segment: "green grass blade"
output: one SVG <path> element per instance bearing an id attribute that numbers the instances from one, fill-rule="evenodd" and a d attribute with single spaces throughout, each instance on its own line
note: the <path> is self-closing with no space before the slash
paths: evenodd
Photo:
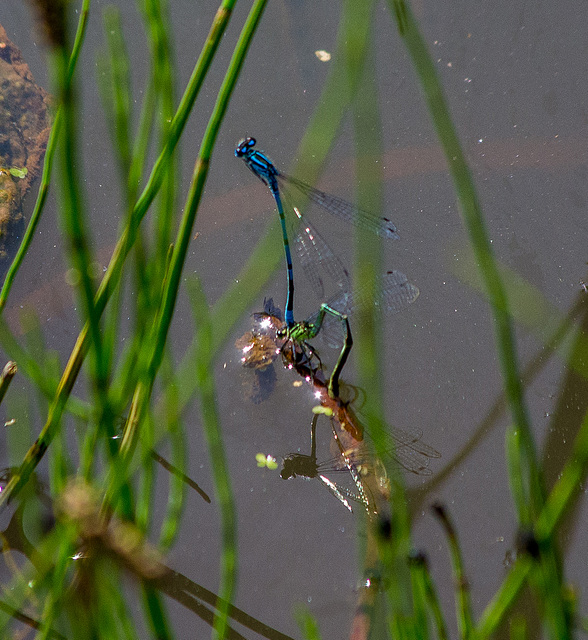
<path id="1" fill-rule="evenodd" d="M 445 508 L 438 503 L 433 506 L 433 510 L 444 530 L 449 546 L 451 557 L 453 572 L 453 580 L 456 591 L 456 603 L 458 627 L 460 638 L 472 638 L 474 629 L 471 601 L 469 590 L 469 584 L 464 570 L 462 557 L 456 530 L 453 525 Z"/>
<path id="2" fill-rule="evenodd" d="M 456 132 L 436 69 L 409 5 L 403 0 L 388 0 L 389 7 L 396 20 L 398 29 L 417 72 L 431 117 L 448 163 L 450 174 L 453 180 L 464 222 L 491 305 L 496 335 L 497 347 L 506 394 L 513 419 L 516 436 L 521 438 L 523 457 L 517 462 L 523 469 L 522 475 L 525 479 L 525 491 L 526 501 L 517 504 L 521 522 L 529 524 L 532 516 L 540 511 L 545 496 L 537 464 L 535 447 L 530 427 L 519 374 L 518 360 L 513 329 L 508 310 L 508 302 L 488 237 L 474 183 Z"/>
<path id="3" fill-rule="evenodd" d="M 230 471 L 225 454 L 216 400 L 215 384 L 211 369 L 214 354 L 212 340 L 212 326 L 207 303 L 198 280 L 192 278 L 188 283 L 196 327 L 198 327 L 198 342 L 199 348 L 195 373 L 201 407 L 203 427 L 209 450 L 216 494 L 221 514 L 221 537 L 222 543 L 218 614 L 215 618 L 214 626 L 215 634 L 220 638 L 224 638 L 227 630 L 227 622 L 231 604 L 236 586 L 237 570 L 238 563 L 235 506 L 230 480 Z"/>
<path id="4" fill-rule="evenodd" d="M 168 421 L 167 432 L 171 447 L 171 460 L 172 464 L 165 467 L 169 472 L 169 492 L 166 509 L 166 514 L 161 526 L 159 546 L 164 551 L 170 548 L 178 535 L 185 502 L 185 486 L 188 481 L 200 493 L 200 488 L 196 485 L 185 475 L 187 470 L 187 441 L 185 431 L 181 420 L 174 415 L 178 406 L 177 383 L 175 379 L 171 357 L 166 357 L 163 364 L 164 401 L 168 408 L 166 414 Z M 154 458 L 163 465 L 162 459 Z M 158 455 L 154 451 L 152 455 Z"/>
<path id="5" fill-rule="evenodd" d="M 529 574 L 533 568 L 534 561 L 529 555 L 524 555 L 519 558 L 486 608 L 481 616 L 476 628 L 476 636 L 477 640 L 482 640 L 493 637 L 503 623 L 510 609 L 514 605 L 527 581 Z"/>
<path id="6" fill-rule="evenodd" d="M 129 57 L 123 34 L 120 12 L 117 8 L 110 6 L 104 10 L 103 19 L 107 50 L 106 54 L 99 57 L 97 61 L 99 85 L 104 110 L 110 123 L 109 129 L 118 166 L 118 172 L 123 184 L 123 192 L 128 193 L 128 180 L 132 160 L 131 143 L 131 110 L 132 98 L 130 92 L 131 82 Z"/>
<path id="7" fill-rule="evenodd" d="M 581 427 L 576 437 L 573 448 L 573 453 L 563 469 L 547 500 L 544 508 L 537 520 L 535 528 L 537 538 L 541 540 L 553 534 L 564 515 L 569 510 L 573 499 L 578 496 L 581 490 L 582 484 L 588 473 L 588 412 L 584 417 Z"/>
<path id="8" fill-rule="evenodd" d="M 426 557 L 420 555 L 411 559 L 411 564 L 420 575 L 419 579 L 420 587 L 424 592 L 424 596 L 434 621 L 438 640 L 449 640 L 449 636 L 436 590 L 428 567 L 428 563 Z"/>
<path id="9" fill-rule="evenodd" d="M 133 244 L 136 234 L 136 229 L 146 213 L 161 184 L 166 167 L 178 141 L 229 20 L 235 0 L 224 0 L 218 10 L 202 52 L 196 64 L 171 126 L 168 141 L 156 162 L 143 192 L 135 206 L 129 223 L 123 232 L 115 249 L 106 273 L 97 293 L 95 305 L 95 314 L 101 315 L 110 296 L 120 281 L 124 261 Z M 31 448 L 21 466 L 0 495 L 0 507 L 8 502 L 24 485 L 46 451 L 59 427 L 63 411 L 75 383 L 88 349 L 88 337 L 89 325 L 86 324 L 79 335 L 59 384 L 45 424 L 36 442 Z"/>
<path id="10" fill-rule="evenodd" d="M 570 508 L 573 499 L 578 496 L 582 483 L 588 472 L 588 415 L 587 413 L 574 443 L 573 453 L 547 499 L 544 507 L 536 522 L 534 533 L 537 540 L 542 541 L 548 540 L 556 533 L 558 525 L 565 514 Z M 478 624 L 477 631 L 480 638 L 489 638 L 495 633 L 519 595 L 535 562 L 530 556 L 524 555 L 519 558 L 495 596 L 484 612 Z M 557 588 L 555 593 L 561 593 Z"/>
<path id="11" fill-rule="evenodd" d="M 152 45 L 152 74 L 158 94 L 158 100 L 161 106 L 159 127 L 164 140 L 174 113 L 174 98 L 175 92 L 172 47 L 169 33 L 167 1 L 159 0 L 146 0 L 144 4 L 144 11 Z M 156 218 L 154 222 L 154 236 L 158 249 L 156 253 L 160 256 L 157 267 L 161 274 L 165 267 L 165 258 L 168 247 L 172 241 L 172 234 L 176 224 L 176 218 L 173 214 L 176 210 L 177 182 L 177 159 L 174 157 L 169 165 Z"/>
<path id="12" fill-rule="evenodd" d="M 158 591 L 147 583 L 144 583 L 143 588 L 144 603 L 148 614 L 148 618 L 151 629 L 151 636 L 160 640 L 172 640 L 174 636 L 171 631 L 162 599 Z"/>
<path id="13" fill-rule="evenodd" d="M 321 638 L 320 632 L 317 621 L 310 613 L 307 608 L 298 607 L 295 613 L 295 617 L 301 632 L 302 636 L 305 640 L 320 640 Z"/>

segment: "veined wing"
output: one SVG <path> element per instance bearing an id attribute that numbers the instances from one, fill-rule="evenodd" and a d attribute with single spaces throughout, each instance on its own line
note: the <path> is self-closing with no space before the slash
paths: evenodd
<path id="1" fill-rule="evenodd" d="M 304 218 L 302 222 L 302 227 L 295 238 L 294 247 L 305 275 L 317 297 L 321 301 L 325 299 L 326 286 L 323 278 L 323 274 L 327 275 L 338 292 L 337 295 L 349 292 L 351 285 L 349 273 L 342 263 L 315 228 Z M 299 212 L 295 207 L 294 212 L 299 216 Z"/>
<path id="2" fill-rule="evenodd" d="M 399 271 L 389 271 L 378 278 L 378 286 L 379 294 L 373 305 L 374 313 L 393 314 L 397 313 L 416 300 L 419 294 L 418 287 L 408 282 L 407 277 Z M 367 291 L 362 288 L 352 292 L 341 292 L 326 302 L 330 307 L 341 313 L 350 315 L 367 300 Z M 321 331 L 328 345 L 334 347 L 340 346 L 344 339 L 339 320 L 330 315 L 325 315 Z M 307 323 L 316 323 L 318 312 L 308 318 Z"/>
<path id="3" fill-rule="evenodd" d="M 394 427 L 390 434 L 394 442 L 394 450 L 386 453 L 406 470 L 417 475 L 431 475 L 431 471 L 428 467 L 430 459 L 442 457 L 440 453 L 421 440 L 422 434 L 418 432 L 409 432 Z M 345 451 L 353 465 L 358 468 L 366 467 L 366 469 L 375 468 L 381 465 L 371 446 L 367 446 L 364 440 L 348 447 Z M 339 455 L 322 462 L 318 466 L 319 471 L 326 473 L 341 470 L 346 472 L 346 467 L 343 462 Z"/>
<path id="4" fill-rule="evenodd" d="M 278 172 L 277 178 L 279 182 L 291 185 L 297 189 L 313 203 L 339 218 L 360 227 L 368 230 L 382 237 L 393 239 L 399 239 L 396 227 L 388 218 L 372 214 L 357 207 L 348 201 L 321 191 L 291 176 Z"/>

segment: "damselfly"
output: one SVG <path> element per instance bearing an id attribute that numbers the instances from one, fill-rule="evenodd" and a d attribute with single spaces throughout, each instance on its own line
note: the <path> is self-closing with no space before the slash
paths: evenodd
<path id="1" fill-rule="evenodd" d="M 294 324 L 293 307 L 294 286 L 292 260 L 285 216 L 280 187 L 286 184 L 296 188 L 308 200 L 347 222 L 351 222 L 385 238 L 398 238 L 396 228 L 390 220 L 384 217 L 375 216 L 358 208 L 345 200 L 325 193 L 279 171 L 263 151 L 254 149 L 256 142 L 254 138 L 249 137 L 240 141 L 235 150 L 235 156 L 243 159 L 249 168 L 269 189 L 276 203 L 280 221 L 287 266 L 288 288 L 285 316 L 286 325 L 290 327 Z M 302 264 L 308 263 L 310 251 L 319 252 L 319 259 L 326 267 L 336 270 L 338 280 L 342 277 L 341 272 L 347 273 L 314 228 L 304 220 L 303 225 L 304 233 L 298 236 L 297 247 L 301 256 Z M 296 210 L 297 216 L 302 219 L 300 212 Z"/>

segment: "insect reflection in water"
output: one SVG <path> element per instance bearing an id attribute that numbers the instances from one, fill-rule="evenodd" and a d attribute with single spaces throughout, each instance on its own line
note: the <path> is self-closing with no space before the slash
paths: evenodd
<path id="1" fill-rule="evenodd" d="M 287 455 L 283 460 L 281 476 L 284 480 L 298 476 L 309 479 L 318 479 L 349 511 L 353 511 L 350 501 L 359 503 L 363 506 L 370 517 L 376 516 L 388 500 L 390 489 L 390 481 L 384 464 L 375 454 L 365 441 L 355 440 L 346 429 L 341 428 L 335 416 L 327 409 L 317 407 L 311 423 L 311 454 L 294 453 Z M 391 435 L 394 442 L 394 451 L 390 454 L 396 462 L 405 469 L 418 475 L 430 475 L 429 459 L 441 457 L 436 450 L 422 442 L 419 434 L 412 434 L 399 429 L 393 429 Z M 316 453 L 316 428 L 319 417 L 323 414 L 330 417 L 333 439 L 334 456 L 319 463 Z M 351 478 L 352 490 L 339 482 L 335 482 L 327 476 L 334 473 L 345 473 Z"/>

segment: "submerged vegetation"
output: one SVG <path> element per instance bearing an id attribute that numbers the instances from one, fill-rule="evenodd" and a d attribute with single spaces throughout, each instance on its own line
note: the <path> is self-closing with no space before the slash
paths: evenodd
<path id="1" fill-rule="evenodd" d="M 40 638 L 112 638 L 177 637 L 167 603 L 171 598 L 210 625 L 216 637 L 265 637 L 285 640 L 286 636 L 233 606 L 238 563 L 235 508 L 212 371 L 218 352 L 266 284 L 260 273 L 271 273 L 283 254 L 272 233 L 261 239 L 238 278 L 210 309 L 197 275 L 186 275 L 184 267 L 217 136 L 267 0 L 254 0 L 242 28 L 200 144 L 186 197 L 181 206 L 177 183 L 177 146 L 228 27 L 236 0 L 222 0 L 188 82 L 177 101 L 166 0 L 139 1 L 151 64 L 138 115 L 119 10 L 108 8 L 104 14 L 105 51 L 99 62 L 103 101 L 110 128 L 123 194 L 120 235 L 103 275 L 91 243 L 90 217 L 82 186 L 77 63 L 86 35 L 91 2 L 35 2 L 45 29 L 56 110 L 34 211 L 0 294 L 0 312 L 6 309 L 23 260 L 35 257 L 31 242 L 50 188 L 58 193 L 60 222 L 82 327 L 66 364 L 45 344 L 39 321 L 29 314 L 25 338 L 16 338 L 4 317 L 0 317 L 0 345 L 9 361 L 0 379 L 0 398 L 10 414 L 25 416 L 27 401 L 13 381 L 25 376 L 36 391 L 33 415 L 41 415 L 42 427 L 27 441 L 24 455 L 13 445 L 12 465 L 2 472 L 3 557 L 11 575 L 0 597 L 1 637 L 18 637 L 28 627 Z M 489 638 L 509 628 L 510 638 L 531 638 L 530 624 L 516 604 L 531 592 L 546 637 L 563 639 L 588 626 L 579 613 L 575 594 L 566 582 L 557 541 L 562 520 L 574 506 L 588 465 L 588 413 L 577 435 L 572 454 L 551 488 L 543 477 L 524 396 L 526 372 L 520 369 L 514 338 L 514 320 L 526 322 L 518 306 L 511 312 L 513 292 L 529 294 L 529 288 L 504 270 L 494 258 L 474 184 L 434 65 L 411 9 L 403 0 L 388 0 L 386 4 L 419 78 L 425 102 L 447 160 L 470 245 L 479 287 L 490 302 L 498 357 L 511 424 L 506 433 L 508 474 L 519 530 L 517 551 L 502 584 L 480 615 L 474 615 L 459 540 L 460 525 L 444 505 L 434 505 L 452 560 L 457 626 L 461 638 Z M 268 370 L 278 354 L 294 375 L 308 380 L 320 405 L 308 420 L 312 427 L 311 455 L 291 454 L 284 475 L 315 477 L 321 473 L 315 450 L 315 428 L 320 415 L 331 420 L 339 465 L 353 481 L 349 492 L 320 475 L 324 484 L 351 511 L 353 499 L 364 505 L 365 571 L 350 637 L 448 638 L 450 611 L 442 611 L 429 567 L 428 550 L 414 551 L 404 480 L 388 466 L 393 458 L 414 473 L 425 473 L 438 452 L 415 437 L 390 428 L 383 418 L 382 353 L 369 312 L 360 324 L 354 349 L 361 386 L 370 390 L 363 410 L 372 440 L 371 463 L 359 458 L 363 432 L 350 399 L 342 399 L 338 378 L 352 345 L 350 335 L 333 374 L 324 376 L 308 343 L 319 330 L 312 323 L 270 336 L 252 333 L 239 344 L 254 349 L 249 365 L 256 370 Z M 312 159 L 311 173 L 318 174 L 347 112 L 368 116 L 354 119 L 358 154 L 379 149 L 381 137 L 371 50 L 372 1 L 345 0 L 341 16 L 337 57 L 298 154 Z M 183 522 L 187 489 L 219 506 L 221 546 L 218 593 L 213 593 L 165 565 Z M 198 397 L 202 426 L 212 462 L 213 499 L 188 475 L 183 410 L 193 396 Z M 569 365 L 586 377 L 587 343 L 574 321 L 583 309 L 580 302 L 565 319 L 545 312 L 543 357 L 570 342 Z M 185 288 L 192 305 L 195 338 L 180 363 L 174 359 L 168 339 L 180 288 Z M 378 281 L 377 248 L 363 249 L 359 240 L 357 264 L 363 291 L 374 293 Z M 153 514 L 156 462 L 169 473 L 165 515 Z M 303 637 L 320 638 L 320 624 L 303 608 L 297 614 Z M 27 176 L 25 162 L 0 170 L 11 185 Z M 120 318 L 123 305 L 131 320 L 130 337 Z M 275 469 L 272 457 L 259 454 L 258 465 Z M 164 459 L 155 448 L 165 441 L 171 460 Z M 367 295 L 361 306 L 369 308 L 378 297 Z M 336 310 L 336 323 L 348 319 Z M 50 479 L 42 482 L 39 464 Z M 270 304 L 265 315 L 277 316 Z M 134 291 L 130 304 L 124 292 Z M 416 455 L 420 466 L 410 467 Z"/>

